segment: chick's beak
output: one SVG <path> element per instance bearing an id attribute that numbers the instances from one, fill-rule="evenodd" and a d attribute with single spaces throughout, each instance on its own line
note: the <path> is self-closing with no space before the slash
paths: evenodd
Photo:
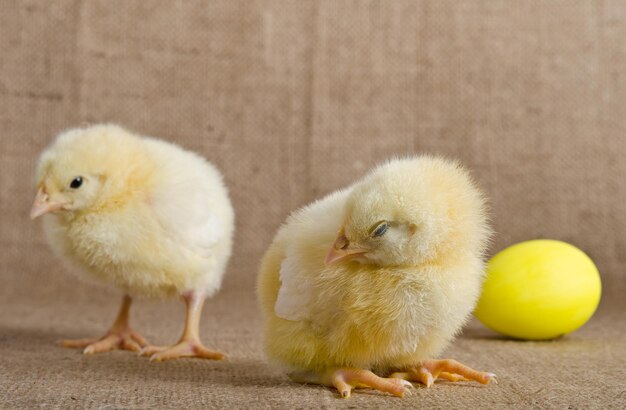
<path id="1" fill-rule="evenodd" d="M 339 234 L 337 238 L 327 254 L 325 261 L 325 265 L 330 265 L 340 261 L 344 261 L 365 253 L 369 251 L 369 249 L 367 249 L 356 247 L 351 247 L 349 241 L 345 235 L 342 230 Z"/>
<path id="2" fill-rule="evenodd" d="M 44 188 L 40 188 L 35 198 L 33 205 L 31 209 L 30 216 L 33 220 L 42 215 L 62 209 L 66 204 L 66 202 L 52 201 L 47 194 L 43 189 Z"/>

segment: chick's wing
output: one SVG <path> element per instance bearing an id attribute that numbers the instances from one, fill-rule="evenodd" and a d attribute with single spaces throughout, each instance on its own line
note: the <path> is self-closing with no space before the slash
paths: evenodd
<path id="1" fill-rule="evenodd" d="M 152 148 L 160 166 L 147 199 L 148 204 L 168 238 L 176 244 L 200 255 L 208 255 L 216 244 L 231 235 L 233 222 L 233 212 L 228 199 L 227 191 L 217 170 L 201 158 L 186 152 L 167 151 L 168 146 L 157 146 Z"/>
<path id="2" fill-rule="evenodd" d="M 281 284 L 275 306 L 275 312 L 277 316 L 283 319 L 294 321 L 305 320 L 309 318 L 311 313 L 311 308 L 314 297 L 312 289 L 314 284 L 302 271 L 303 265 L 292 248 L 288 248 L 286 256 L 281 265 L 279 275 Z"/>

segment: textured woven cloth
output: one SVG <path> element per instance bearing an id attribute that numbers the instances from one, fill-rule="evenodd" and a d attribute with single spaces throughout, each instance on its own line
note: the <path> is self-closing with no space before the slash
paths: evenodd
<path id="1" fill-rule="evenodd" d="M 626 3 L 619 1 L 335 1 L 123 1 L 8 1 L 2 1 L 0 32 L 0 407 L 268 407 L 290 408 L 349 407 L 626 407 L 626 270 L 626 108 Z M 402 400 L 370 391 L 357 392 L 350 400 L 339 400 L 331 389 L 293 384 L 277 369 L 268 365 L 262 351 L 261 326 L 253 292 L 258 261 L 281 222 L 292 210 L 350 182 L 387 157 L 429 152 L 461 159 L 490 197 L 496 234 L 491 253 L 515 242 L 535 238 L 561 239 L 577 245 L 596 260 L 606 291 L 598 314 L 583 329 L 555 342 L 527 343 L 501 339 L 474 322 L 445 354 L 500 376 L 499 386 L 441 383 Z M 116 292 L 87 286 L 68 276 L 46 246 L 39 223 L 32 223 L 27 216 L 34 193 L 33 172 L 38 152 L 62 129 L 85 123 L 117 122 L 137 132 L 170 140 L 205 155 L 223 171 L 237 212 L 236 246 L 222 292 L 206 305 L 201 332 L 207 345 L 227 352 L 230 360 L 220 363 L 188 360 L 156 364 L 122 351 L 89 357 L 54 345 L 58 338 L 99 335 L 109 326 L 120 302 Z M 137 328 L 156 343 L 172 343 L 181 329 L 181 303 L 142 301 L 132 312 Z"/>

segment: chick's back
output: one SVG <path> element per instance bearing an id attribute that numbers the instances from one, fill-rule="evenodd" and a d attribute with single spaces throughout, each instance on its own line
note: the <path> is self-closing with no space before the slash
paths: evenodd
<path id="1" fill-rule="evenodd" d="M 87 276 L 120 288 L 129 293 L 150 296 L 161 296 L 193 290 L 199 290 L 210 294 L 218 289 L 230 254 L 234 221 L 234 213 L 219 171 L 200 156 L 165 141 L 135 135 L 115 125 L 101 125 L 82 129 L 71 130 L 63 134 L 42 154 L 39 170 L 40 177 L 45 174 L 70 169 L 104 176 L 102 188 L 96 201 L 88 209 L 68 215 L 53 215 L 44 220 L 44 229 L 53 248 Z"/>

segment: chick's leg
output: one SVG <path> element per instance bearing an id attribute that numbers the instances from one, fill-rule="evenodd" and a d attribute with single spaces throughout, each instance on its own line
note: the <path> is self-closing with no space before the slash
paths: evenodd
<path id="1" fill-rule="evenodd" d="M 161 361 L 184 357 L 192 357 L 216 360 L 220 360 L 224 358 L 224 354 L 207 349 L 201 342 L 199 338 L 199 323 L 205 298 L 205 295 L 195 292 L 190 292 L 183 295 L 186 305 L 186 319 L 183 334 L 179 341 L 176 345 L 169 347 L 165 347 L 149 346 L 142 349 L 142 355 L 146 356 L 150 356 L 150 360 L 157 361 Z"/>
<path id="2" fill-rule="evenodd" d="M 378 376 L 372 372 L 364 369 L 345 368 L 331 371 L 322 374 L 307 372 L 297 372 L 289 375 L 295 382 L 319 384 L 329 386 L 336 388 L 342 398 L 348 398 L 354 388 L 368 387 L 374 389 L 401 397 L 413 387 L 409 382 L 400 378 L 383 378 Z"/>
<path id="3" fill-rule="evenodd" d="M 448 359 L 442 360 L 429 360 L 422 362 L 419 366 L 408 369 L 404 372 L 393 373 L 390 377 L 395 377 L 414 382 L 419 382 L 429 387 L 439 378 L 450 381 L 475 381 L 484 384 L 488 384 L 492 381 L 497 384 L 496 374 L 492 373 L 477 371 L 454 360 Z"/>
<path id="4" fill-rule="evenodd" d="M 93 354 L 118 349 L 139 352 L 147 343 L 143 337 L 131 329 L 129 325 L 129 313 L 132 300 L 127 294 L 123 299 L 121 307 L 117 317 L 114 323 L 106 335 L 100 338 L 90 338 L 70 340 L 64 340 L 61 342 L 62 346 L 70 348 L 83 348 L 83 354 Z"/>

